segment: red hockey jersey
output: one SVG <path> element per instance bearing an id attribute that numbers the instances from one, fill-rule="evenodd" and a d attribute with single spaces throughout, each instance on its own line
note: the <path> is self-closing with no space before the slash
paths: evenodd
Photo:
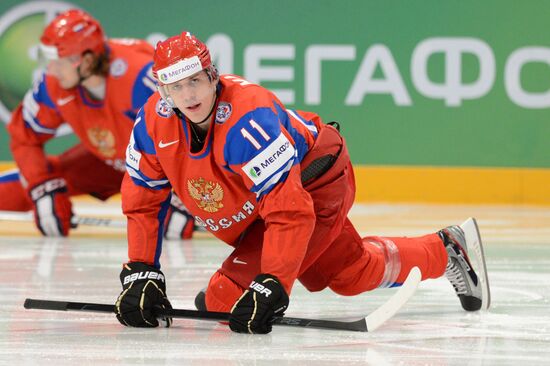
<path id="1" fill-rule="evenodd" d="M 218 87 L 215 121 L 211 124 L 202 151 L 191 153 L 191 132 L 188 121 L 180 119 L 157 93 L 150 98 L 138 114 L 127 152 L 127 173 L 122 186 L 123 209 L 128 219 L 129 260 L 149 263 L 158 267 L 162 243 L 162 227 L 170 199 L 170 192 L 172 188 L 197 220 L 218 238 L 231 245 L 238 245 L 239 236 L 260 216 L 265 222 L 261 267 L 262 272 L 277 276 L 288 291 L 295 280 L 306 251 L 315 221 L 312 199 L 301 185 L 300 163 L 315 141 L 321 124 L 320 118 L 312 113 L 287 110 L 271 91 L 233 75 L 222 75 Z"/>
<path id="2" fill-rule="evenodd" d="M 118 170 L 124 171 L 125 152 L 137 112 L 143 104 L 156 90 L 156 84 L 151 71 L 154 48 L 144 41 L 129 39 L 111 39 L 106 43 L 110 61 L 110 69 L 106 82 L 106 91 L 104 100 L 100 102 L 90 99 L 81 86 L 67 90 L 62 88 L 54 77 L 45 75 L 27 93 L 22 102 L 13 113 L 8 129 L 11 136 L 11 151 L 23 177 L 31 186 L 50 177 L 48 166 L 43 146 L 48 140 L 54 137 L 58 127 L 65 122 L 69 124 L 84 146 L 96 156 Z"/>

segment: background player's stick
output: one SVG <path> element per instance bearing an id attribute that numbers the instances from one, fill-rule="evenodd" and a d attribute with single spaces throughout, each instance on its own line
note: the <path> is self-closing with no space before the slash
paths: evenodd
<path id="1" fill-rule="evenodd" d="M 366 317 L 359 320 L 351 322 L 331 320 L 297 318 L 293 317 L 275 317 L 273 325 L 281 325 L 299 327 L 306 327 L 324 329 L 343 330 L 367 332 L 372 332 L 394 315 L 408 300 L 414 293 L 421 279 L 421 271 L 416 267 L 414 267 L 403 284 L 393 296 L 386 302 Z M 115 306 L 108 304 L 102 304 L 56 301 L 32 299 L 26 299 L 24 305 L 25 309 L 34 309 L 68 311 L 82 311 L 111 313 L 115 313 Z M 162 317 L 166 316 L 174 318 L 188 318 L 202 320 L 225 321 L 229 319 L 229 313 L 175 309 L 157 309 L 157 315 Z"/>
<path id="2" fill-rule="evenodd" d="M 119 220 L 106 218 L 86 217 L 78 216 L 74 216 L 71 220 L 71 224 L 75 227 L 79 225 L 92 226 L 100 226 L 114 228 L 126 228 L 127 225 L 126 220 Z M 0 211 L 0 221 L 9 221 L 30 222 L 34 222 L 33 213 L 31 212 Z"/>

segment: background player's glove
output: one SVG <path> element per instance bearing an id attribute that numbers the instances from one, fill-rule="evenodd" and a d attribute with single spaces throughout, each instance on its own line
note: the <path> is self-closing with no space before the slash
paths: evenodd
<path id="1" fill-rule="evenodd" d="M 191 239 L 194 231 L 194 217 L 190 214 L 185 206 L 179 198 L 173 193 L 172 194 L 169 211 L 166 219 L 164 237 L 171 240 L 182 239 Z"/>
<path id="2" fill-rule="evenodd" d="M 276 277 L 268 274 L 259 274 L 252 282 L 249 287 L 235 304 L 232 309 L 229 324 L 232 331 L 242 333 L 268 334 L 272 329 L 272 320 L 275 315 L 282 316 L 289 303 L 289 298 L 285 290 Z"/>
<path id="3" fill-rule="evenodd" d="M 127 326 L 138 327 L 157 327 L 160 325 L 164 327 L 170 327 L 173 318 L 165 318 L 157 319 L 155 315 L 155 308 L 173 309 L 166 295 L 165 279 L 162 271 L 155 268 L 144 263 L 136 262 L 125 264 L 120 274 L 120 278 L 123 289 L 116 302 L 115 307 L 116 316 L 120 323 Z"/>
<path id="4" fill-rule="evenodd" d="M 71 226 L 72 206 L 67 189 L 66 181 L 62 178 L 53 178 L 33 186 L 28 191 L 31 198 L 34 204 L 34 217 L 36 225 L 43 235 L 48 236 L 67 236 Z"/>

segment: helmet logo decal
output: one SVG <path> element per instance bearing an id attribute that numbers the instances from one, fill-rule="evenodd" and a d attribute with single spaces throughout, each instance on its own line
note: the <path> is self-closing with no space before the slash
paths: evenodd
<path id="1" fill-rule="evenodd" d="M 72 30 L 74 31 L 72 32 L 78 32 L 82 30 L 85 26 L 85 24 L 83 23 L 78 23 L 78 24 L 74 26 Z M 95 29 L 96 28 L 92 29 L 95 30 Z"/>
<path id="2" fill-rule="evenodd" d="M 192 58 L 186 59 L 181 60 L 176 63 L 158 71 L 159 77 L 162 82 L 166 84 L 172 83 L 181 80 L 194 74 L 202 70 L 202 65 L 198 56 L 193 56 Z"/>

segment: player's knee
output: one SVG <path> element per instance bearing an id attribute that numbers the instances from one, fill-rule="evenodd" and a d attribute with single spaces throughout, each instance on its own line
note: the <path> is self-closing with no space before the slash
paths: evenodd
<path id="1" fill-rule="evenodd" d="M 352 296 L 375 289 L 379 286 L 384 274 L 385 264 L 383 254 L 378 250 L 373 250 L 370 248 L 366 247 L 363 255 L 354 262 L 347 266 L 331 280 L 328 287 L 337 294 L 345 296 Z"/>
<path id="2" fill-rule="evenodd" d="M 0 210 L 13 211 L 27 211 L 32 209 L 33 205 L 19 179 L 19 175 L 17 171 L 13 171 L 0 174 L 0 197 L 3 197 L 0 201 Z"/>
<path id="3" fill-rule="evenodd" d="M 229 312 L 237 300 L 245 290 L 229 278 L 217 271 L 212 277 L 207 288 L 205 298 L 206 306 L 208 311 Z"/>
<path id="4" fill-rule="evenodd" d="M 345 296 L 354 296 L 373 289 L 377 288 L 378 280 L 373 281 L 359 273 L 356 273 L 350 276 L 340 276 L 331 282 L 328 287 L 334 292 L 340 295 Z"/>
<path id="5" fill-rule="evenodd" d="M 324 290 L 329 285 L 330 279 L 325 276 L 324 277 L 324 273 L 320 272 L 318 268 L 314 266 L 311 267 L 298 278 L 298 279 L 303 286 L 310 292 L 318 292 Z"/>

